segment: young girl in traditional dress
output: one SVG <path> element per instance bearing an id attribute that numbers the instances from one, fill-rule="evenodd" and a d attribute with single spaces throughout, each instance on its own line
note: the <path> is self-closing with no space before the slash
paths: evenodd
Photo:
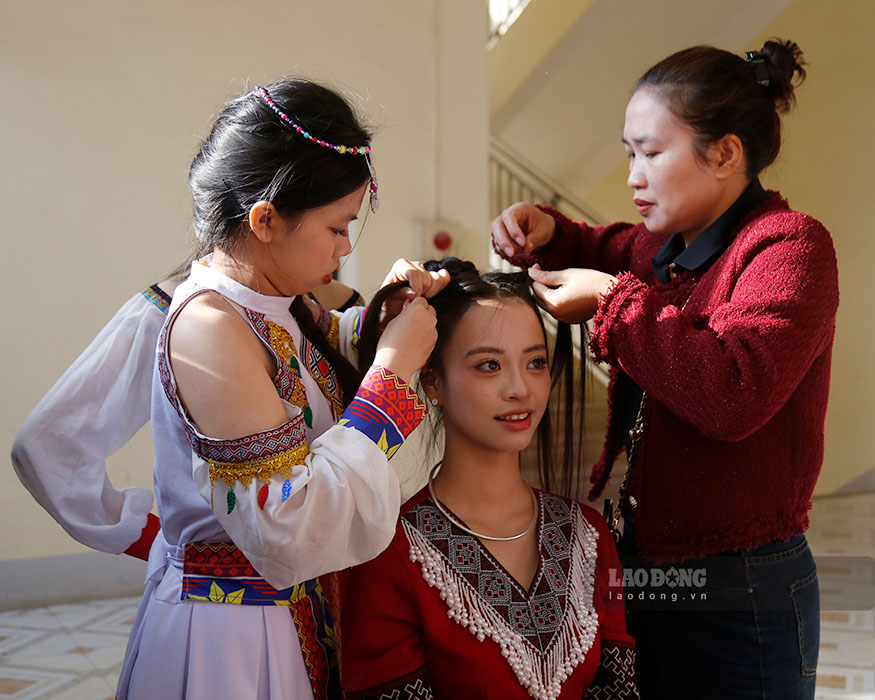
<path id="1" fill-rule="evenodd" d="M 434 313 L 422 296 L 414 299 L 385 327 L 374 360 L 362 377 L 347 359 L 353 357 L 361 309 L 334 315 L 307 301 L 306 295 L 334 272 L 350 249 L 348 229 L 368 192 L 375 211 L 377 185 L 370 159 L 370 138 L 347 103 L 333 91 L 304 80 L 284 80 L 247 93 L 224 106 L 190 168 L 196 236 L 213 254 L 192 264 L 191 276 L 177 287 L 159 338 L 151 415 L 156 454 L 154 474 L 162 530 L 151 551 L 147 589 L 135 622 L 119 686 L 119 698 L 322 698 L 339 696 L 333 618 L 318 576 L 375 557 L 390 541 L 399 509 L 399 484 L 387 461 L 422 418 L 424 406 L 407 385 L 411 375 L 426 359 L 435 340 Z M 398 273 L 424 294 L 435 293 L 446 280 L 411 266 Z"/>
<path id="2" fill-rule="evenodd" d="M 805 537 L 812 493 L 823 462 L 824 426 L 838 295 L 836 258 L 829 232 L 819 221 L 791 209 L 778 192 L 765 191 L 757 176 L 777 158 L 781 145 L 781 115 L 789 110 L 805 71 L 801 50 L 794 42 L 773 40 L 743 57 L 713 47 L 695 46 L 662 59 L 642 76 L 627 107 L 623 141 L 630 164 L 628 182 L 643 222 L 594 226 L 570 220 L 556 210 L 522 203 L 511 206 L 493 224 L 493 245 L 514 263 L 530 268 L 536 292 L 555 317 L 578 323 L 594 314 L 591 346 L 595 356 L 612 367 L 611 410 L 603 455 L 592 471 L 592 498 L 600 494 L 625 443 L 630 466 L 622 480 L 623 553 L 707 573 L 708 605 L 695 610 L 635 610 L 628 624 L 637 641 L 640 690 L 645 699 L 813 699 L 820 633 L 817 570 Z"/>
<path id="3" fill-rule="evenodd" d="M 520 455 L 542 425 L 540 437 L 550 439 L 547 412 L 551 381 L 545 332 L 525 275 L 493 273 L 480 276 L 472 264 L 449 259 L 442 264 L 452 271 L 450 284 L 431 300 L 438 318 L 438 341 L 420 378 L 429 401 L 442 420 L 446 437 L 442 458 L 430 471 L 427 486 L 404 505 L 392 543 L 381 556 L 353 569 L 345 586 L 342 628 L 343 684 L 348 698 L 410 698 L 477 699 L 638 697 L 632 674 L 634 646 L 625 629 L 621 587 L 608 585 L 621 577 L 614 544 L 602 516 L 578 502 L 530 487 L 520 474 Z M 548 483 L 557 480 L 553 462 L 540 462 Z"/>
<path id="4" fill-rule="evenodd" d="M 133 295 L 119 309 L 34 408 L 17 433 L 11 453 L 12 467 L 33 498 L 77 541 L 96 550 L 146 560 L 161 524 L 151 511 L 154 499 L 152 489 L 139 485 L 118 489 L 111 483 L 105 462 L 149 422 L 156 343 L 176 287 L 189 273 L 190 261 L 164 280 Z M 313 291 L 324 307 L 340 311 L 363 302 L 357 292 L 334 280 Z"/>

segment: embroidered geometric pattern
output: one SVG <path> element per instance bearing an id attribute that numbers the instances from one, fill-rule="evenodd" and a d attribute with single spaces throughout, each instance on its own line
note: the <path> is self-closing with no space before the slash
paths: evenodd
<path id="1" fill-rule="evenodd" d="M 331 404 L 336 416 L 342 412 L 343 406 L 340 387 L 334 371 L 322 354 L 305 336 L 302 340 L 302 356 L 306 358 L 307 368 L 311 376 L 317 383 L 321 391 Z"/>
<path id="2" fill-rule="evenodd" d="M 216 603 L 251 605 L 272 605 L 290 606 L 307 595 L 306 584 L 301 584 L 278 591 L 264 580 L 232 542 L 217 543 L 188 543 L 185 548 L 183 572 L 182 598 Z"/>
<path id="3" fill-rule="evenodd" d="M 608 640 L 603 640 L 599 666 L 589 687 L 582 696 L 583 700 L 639 700 L 639 694 L 634 674 L 635 662 L 635 650 L 631 647 L 613 644 Z"/>
<path id="4" fill-rule="evenodd" d="M 405 438 L 418 426 L 427 413 L 427 408 L 418 395 L 404 382 L 393 373 L 381 367 L 376 367 L 375 371 L 369 372 L 361 384 L 357 396 L 379 407 L 393 422 Z"/>
<path id="5" fill-rule="evenodd" d="M 390 459 L 400 447 L 406 437 L 421 421 L 426 412 L 425 406 L 416 394 L 392 372 L 376 365 L 366 375 L 354 399 L 346 409 L 337 425 L 343 425 L 358 430 L 374 442 Z"/>
<path id="6" fill-rule="evenodd" d="M 306 595 L 300 596 L 290 604 L 290 610 L 297 629 L 304 661 L 307 668 L 315 698 L 341 698 L 339 671 L 337 638 L 332 616 L 323 597 L 319 579 L 314 579 L 299 585 L 303 588 L 309 587 Z"/>
<path id="7" fill-rule="evenodd" d="M 385 692 L 378 696 L 379 700 L 433 700 L 433 694 L 430 686 L 423 683 L 422 679 L 418 679 L 411 683 L 407 683 L 401 688 L 395 689 L 389 692 Z"/>
<path id="8" fill-rule="evenodd" d="M 296 358 L 297 352 L 292 338 L 288 331 L 281 326 L 265 319 L 264 315 L 245 308 L 247 317 L 252 327 L 273 352 L 277 361 L 277 372 L 274 383 L 280 396 L 294 405 L 302 407 L 307 404 L 305 389 L 299 375 L 295 373 L 292 361 L 297 362 Z"/>
<path id="9" fill-rule="evenodd" d="M 598 616 L 593 604 L 594 578 L 598 533 L 587 521 L 576 504 L 551 494 L 539 493 L 539 566 L 529 591 L 523 589 L 477 539 L 451 524 L 429 498 L 402 515 L 401 522 L 410 544 L 410 559 L 420 563 L 423 577 L 427 584 L 438 589 L 448 609 L 448 616 L 482 641 L 488 637 L 501 645 L 503 654 L 520 682 L 534 698 L 558 698 L 563 680 L 586 656 L 594 641 L 598 625 Z"/>
<path id="10" fill-rule="evenodd" d="M 392 683 L 396 687 L 384 687 L 377 690 L 372 690 L 361 693 L 352 693 L 347 695 L 349 700 L 433 700 L 434 696 L 429 682 L 425 679 L 422 669 L 409 676 Z"/>
<path id="11" fill-rule="evenodd" d="M 217 480 L 221 480 L 232 490 L 236 481 L 240 481 L 244 489 L 248 489 L 249 485 L 254 478 L 260 480 L 268 484 L 274 475 L 279 474 L 290 480 L 294 468 L 302 466 L 309 452 L 309 446 L 305 444 L 296 448 L 274 456 L 256 460 L 241 462 L 221 462 L 208 459 L 211 487 Z"/>
<path id="12" fill-rule="evenodd" d="M 276 605 L 288 607 L 295 623 L 315 698 L 340 698 L 340 690 L 338 669 L 337 640 L 333 618 L 325 602 L 319 579 L 312 579 L 287 589 L 277 590 L 261 578 L 243 553 L 231 542 L 215 543 L 188 543 L 185 548 L 183 575 L 182 598 L 200 602 L 249 605 Z"/>
<path id="13" fill-rule="evenodd" d="M 281 398 L 296 406 L 302 405 L 292 400 L 292 396 L 304 389 L 303 385 L 295 379 L 294 373 L 289 365 L 289 358 L 295 354 L 295 345 L 291 335 L 282 327 L 265 319 L 264 315 L 242 306 L 251 327 L 273 352 L 276 359 L 276 374 L 273 379 L 273 384 Z M 287 357 L 285 353 L 289 353 Z"/>
<path id="14" fill-rule="evenodd" d="M 162 311 L 166 315 L 168 311 L 171 300 L 170 296 L 168 295 L 156 285 L 153 285 L 141 292 L 144 297 Z"/>

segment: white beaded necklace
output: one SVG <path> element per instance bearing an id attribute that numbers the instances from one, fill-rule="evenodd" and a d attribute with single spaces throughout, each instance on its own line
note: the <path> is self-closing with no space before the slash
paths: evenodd
<path id="1" fill-rule="evenodd" d="M 467 527 L 451 514 L 439 500 L 435 494 L 433 486 L 433 479 L 442 464 L 440 460 L 432 469 L 429 474 L 428 481 L 428 487 L 430 496 L 435 505 L 442 514 L 454 525 L 460 529 L 480 539 L 495 541 L 511 541 L 519 539 L 526 535 L 533 529 L 537 522 L 539 509 L 537 497 L 533 489 L 527 485 L 531 494 L 533 503 L 533 514 L 532 519 L 526 528 L 517 534 L 511 536 L 503 537 L 492 536 L 479 533 Z"/>

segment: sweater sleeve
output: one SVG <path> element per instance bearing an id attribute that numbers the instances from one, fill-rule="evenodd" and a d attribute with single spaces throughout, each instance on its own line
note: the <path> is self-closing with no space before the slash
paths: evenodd
<path id="1" fill-rule="evenodd" d="M 73 538 L 91 548 L 110 553 L 120 553 L 129 549 L 132 555 L 144 558 L 158 529 L 157 518 L 150 514 L 154 496 L 148 487 L 113 488 L 107 473 L 106 460 L 132 438 L 149 419 L 150 393 L 156 341 L 166 313 L 153 291 L 147 289 L 125 303 L 38 404 L 18 432 L 12 450 L 12 463 L 19 478 L 35 499 Z M 144 482 L 148 480 L 151 465 L 143 465 Z"/>
<path id="2" fill-rule="evenodd" d="M 654 398 L 683 420 L 696 426 L 707 437 L 730 441 L 741 440 L 763 426 L 786 403 L 816 358 L 828 349 L 832 339 L 838 299 L 838 285 L 835 255 L 828 232 L 815 219 L 793 212 L 770 214 L 745 243 L 744 255 L 734 256 L 721 273 L 731 278 L 728 295 L 713 302 L 698 315 L 690 315 L 677 306 L 665 303 L 658 294 L 631 274 L 621 274 L 616 284 L 601 298 L 590 342 L 595 358 L 618 365 Z"/>
<path id="3" fill-rule="evenodd" d="M 632 224 L 620 222 L 604 226 L 591 226 L 584 221 L 573 221 L 558 211 L 550 207 L 538 205 L 539 209 L 553 217 L 556 223 L 555 234 L 549 243 L 531 254 L 519 255 L 508 258 L 500 251 L 496 251 L 518 267 L 528 268 L 537 263 L 544 269 L 555 270 L 575 267 L 597 269 L 611 274 L 630 269 L 634 245 L 640 232 L 638 227 Z"/>
<path id="4" fill-rule="evenodd" d="M 374 560 L 353 568 L 346 582 L 342 616 L 343 643 L 342 648 L 342 682 L 346 698 L 358 700 L 384 698 L 432 698 L 431 689 L 425 669 L 425 659 L 419 610 L 410 579 L 410 568 L 403 551 L 406 540 L 400 527 L 391 546 Z"/>

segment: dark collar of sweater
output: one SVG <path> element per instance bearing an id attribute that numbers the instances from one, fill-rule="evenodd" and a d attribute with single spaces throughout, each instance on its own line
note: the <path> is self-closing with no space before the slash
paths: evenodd
<path id="1" fill-rule="evenodd" d="M 671 281 L 682 270 L 693 271 L 705 268 L 725 251 L 736 236 L 741 219 L 769 196 L 756 177 L 731 206 L 687 246 L 681 234 L 674 234 L 653 257 L 651 265 L 658 280 L 664 283 Z"/>

